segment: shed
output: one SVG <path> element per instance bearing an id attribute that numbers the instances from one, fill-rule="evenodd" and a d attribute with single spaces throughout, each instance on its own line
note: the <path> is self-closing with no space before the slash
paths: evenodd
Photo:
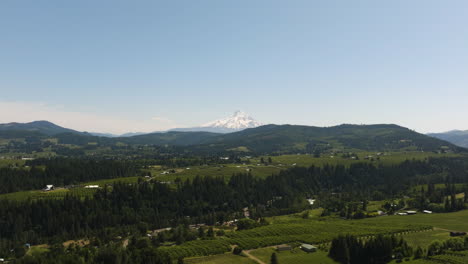
<path id="1" fill-rule="evenodd" d="M 302 244 L 300 248 L 304 251 L 308 253 L 312 253 L 317 251 L 317 247 L 314 246 L 309 244 Z"/>
<path id="2" fill-rule="evenodd" d="M 466 232 L 458 232 L 452 231 L 451 233 L 450 231 L 450 236 L 454 237 L 457 236 L 463 236 L 467 234 Z"/>
<path id="3" fill-rule="evenodd" d="M 433 212 L 429 210 L 424 210 L 423 213 L 428 214 L 432 214 Z"/>
<path id="4" fill-rule="evenodd" d="M 281 252 L 282 251 L 288 251 L 292 250 L 292 247 L 288 245 L 281 245 L 276 247 L 277 251 Z"/>

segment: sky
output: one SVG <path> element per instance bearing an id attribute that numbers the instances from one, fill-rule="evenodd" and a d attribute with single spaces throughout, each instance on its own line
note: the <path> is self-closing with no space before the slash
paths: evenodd
<path id="1" fill-rule="evenodd" d="M 393 1 L 347 1 L 205 0 L 144 1 L 92 0 L 69 1 L 57 0 L 42 1 L 2 0 L 0 4 L 0 123 L 48 120 L 63 126 L 84 131 L 117 133 L 158 131 L 176 127 L 191 127 L 231 115 L 236 110 L 245 111 L 263 123 L 329 126 L 345 123 L 360 124 L 395 123 L 423 133 L 468 128 L 468 1 L 397 0 Z"/>

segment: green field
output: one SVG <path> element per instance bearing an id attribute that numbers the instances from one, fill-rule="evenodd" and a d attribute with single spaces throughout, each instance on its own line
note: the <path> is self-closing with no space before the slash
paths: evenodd
<path id="1" fill-rule="evenodd" d="M 107 184 L 112 184 L 116 182 L 129 183 L 136 183 L 140 177 L 135 176 L 133 177 L 123 177 L 119 178 L 107 179 L 100 180 L 88 182 L 82 184 L 80 184 L 84 186 L 87 185 L 98 185 L 102 187 L 103 186 Z"/>
<path id="2" fill-rule="evenodd" d="M 73 195 L 81 197 L 92 196 L 96 190 L 95 189 L 77 188 L 71 189 L 58 189 L 51 191 L 45 192 L 41 190 L 24 191 L 4 194 L 0 194 L 0 199 L 7 199 L 12 200 L 23 201 L 29 199 L 35 200 L 36 199 L 60 199 L 68 195 Z"/>
<path id="3" fill-rule="evenodd" d="M 421 214 L 406 216 L 387 216 L 372 218 L 364 219 L 359 221 L 366 222 L 370 224 L 379 224 L 387 226 L 396 225 L 409 224 L 430 226 L 442 229 L 452 230 L 459 231 L 468 231 L 468 210 L 458 211 L 460 212 L 448 213 Z"/>
<path id="4" fill-rule="evenodd" d="M 246 257 L 242 256 L 238 256 L 231 253 L 225 253 L 227 254 L 223 254 L 205 257 L 197 258 L 192 258 L 186 259 L 185 258 L 184 263 L 191 264 L 199 264 L 197 263 L 204 264 L 256 264 L 256 262 Z"/>
<path id="5" fill-rule="evenodd" d="M 336 262 L 327 256 L 328 253 L 323 251 L 318 251 L 314 253 L 307 253 L 298 248 L 294 248 L 293 250 L 289 251 L 278 252 L 273 248 L 263 248 L 259 249 L 250 251 L 250 254 L 256 257 L 265 263 L 269 263 L 272 253 L 276 253 L 279 263 L 284 264 L 301 264 L 305 263 L 328 264 L 334 264 L 338 262 Z"/>
<path id="6" fill-rule="evenodd" d="M 434 241 L 439 240 L 437 241 L 442 241 L 446 240 L 450 238 L 449 232 L 444 230 L 436 229 L 433 230 L 417 232 L 409 232 L 411 233 L 401 235 L 401 237 L 405 239 L 411 247 L 415 248 L 419 246 L 422 248 L 426 248 Z"/>
<path id="7" fill-rule="evenodd" d="M 25 162 L 24 160 L 18 159 L 0 159 L 0 168 L 5 167 L 13 166 L 17 166 L 19 167 L 24 166 Z"/>

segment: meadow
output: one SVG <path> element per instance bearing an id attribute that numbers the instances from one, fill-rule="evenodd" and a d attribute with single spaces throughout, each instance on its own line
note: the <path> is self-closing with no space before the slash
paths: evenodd
<path id="1" fill-rule="evenodd" d="M 3 194 L 0 195 L 0 199 L 6 199 L 20 201 L 24 201 L 29 199 L 33 200 L 42 199 L 63 199 L 67 195 L 72 195 L 82 197 L 91 197 L 97 189 L 88 189 L 80 187 L 68 189 L 63 188 L 54 190 L 45 192 L 46 191 L 39 190 L 25 191 Z"/>
<path id="2" fill-rule="evenodd" d="M 314 253 L 307 253 L 298 248 L 294 248 L 293 250 L 289 251 L 278 252 L 275 248 L 269 247 L 250 251 L 249 253 L 264 262 L 269 263 L 272 253 L 276 253 L 279 263 L 284 264 L 301 264 L 305 263 L 328 264 L 335 264 L 339 263 L 331 259 L 327 255 L 328 253 L 320 250 Z"/>

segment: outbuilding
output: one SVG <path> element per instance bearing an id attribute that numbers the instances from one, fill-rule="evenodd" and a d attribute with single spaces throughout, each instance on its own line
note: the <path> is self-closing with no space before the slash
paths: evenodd
<path id="1" fill-rule="evenodd" d="M 46 185 L 46 187 L 42 190 L 46 191 L 49 191 L 54 190 L 54 185 Z"/>
<path id="2" fill-rule="evenodd" d="M 276 247 L 277 251 L 281 252 L 282 251 L 288 251 L 292 250 L 292 247 L 288 245 L 281 245 Z"/>
<path id="3" fill-rule="evenodd" d="M 317 251 L 317 247 L 314 246 L 309 244 L 302 244 L 300 248 L 304 251 L 308 253 L 312 253 Z"/>

